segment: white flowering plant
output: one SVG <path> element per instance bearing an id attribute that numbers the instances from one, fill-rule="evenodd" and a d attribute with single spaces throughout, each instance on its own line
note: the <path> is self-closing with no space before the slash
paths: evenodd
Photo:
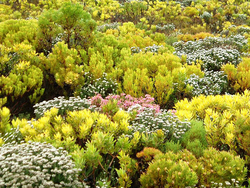
<path id="1" fill-rule="evenodd" d="M 75 168 L 75 164 L 72 162 L 71 158 L 66 151 L 61 148 L 57 149 L 51 145 L 46 143 L 32 142 L 21 144 L 6 144 L 0 147 L 0 187 L 10 187 L 14 188 L 21 187 L 25 188 L 37 187 L 41 188 L 50 187 L 77 188 L 84 187 L 82 183 L 78 179 L 78 174 L 79 170 Z"/>
<path id="2" fill-rule="evenodd" d="M 145 133 L 150 134 L 155 132 L 158 130 L 162 130 L 165 135 L 166 139 L 171 140 L 171 139 L 178 140 L 182 137 L 183 134 L 190 129 L 190 122 L 184 121 L 180 121 L 177 116 L 169 112 L 165 112 L 165 111 L 157 113 L 156 113 L 154 109 L 148 108 L 144 108 L 144 110 L 139 114 L 131 121 L 131 125 L 130 129 L 134 132 L 138 131 L 147 134 Z"/>
<path id="3" fill-rule="evenodd" d="M 43 101 L 34 105 L 34 112 L 37 117 L 38 118 L 43 116 L 45 112 L 51 109 L 52 108 L 58 108 L 59 110 L 58 114 L 63 115 L 65 115 L 67 111 L 82 110 L 88 108 L 91 104 L 90 100 L 86 99 L 82 99 L 78 96 L 79 97 L 69 97 L 68 101 L 64 96 L 58 96 L 60 97 L 55 97 L 54 99 L 46 101 Z"/>
<path id="4" fill-rule="evenodd" d="M 131 51 L 133 54 L 136 53 L 145 52 L 145 53 L 147 52 L 158 53 L 160 48 L 164 48 L 164 46 L 162 45 L 157 45 L 153 44 L 153 46 L 148 46 L 142 49 L 138 47 L 131 47 Z"/>
<path id="5" fill-rule="evenodd" d="M 206 38 L 195 41 L 187 41 L 189 42 L 180 41 L 173 44 L 173 45 L 175 49 L 175 53 L 179 56 L 186 54 L 191 54 L 195 52 L 196 51 L 204 49 L 208 50 L 209 49 L 216 48 L 231 49 L 235 49 L 241 53 L 244 52 L 246 52 L 248 48 L 248 40 L 242 35 L 238 34 L 236 35 L 232 35 L 228 37 L 225 38 L 221 37 L 206 37 Z"/>
<path id="6" fill-rule="evenodd" d="M 212 48 L 207 50 L 206 49 L 198 50 L 194 53 L 190 54 L 187 54 L 187 63 L 190 64 L 198 62 L 201 60 L 202 62 L 202 69 L 206 71 L 220 71 L 222 66 L 223 65 L 229 63 L 230 63 L 236 66 L 242 61 L 241 56 L 238 50 L 234 49 L 213 48 Z"/>
<path id="7" fill-rule="evenodd" d="M 118 26 L 121 25 L 117 22 L 112 22 L 114 23 L 108 23 L 98 26 L 97 25 L 97 30 L 101 32 L 105 32 L 109 29 L 118 29 Z"/>
<path id="8" fill-rule="evenodd" d="M 20 131 L 19 132 L 19 128 L 11 128 L 10 131 L 9 131 L 4 134 L 0 133 L 0 139 L 4 140 L 3 141 L 3 143 L 15 143 L 15 144 L 17 143 L 18 144 L 22 142 L 23 141 L 23 137 Z"/>
<path id="9" fill-rule="evenodd" d="M 198 96 L 202 94 L 205 95 L 213 95 L 224 94 L 229 90 L 228 86 L 227 75 L 222 71 L 205 71 L 204 77 L 200 78 L 198 75 L 192 74 L 189 78 L 184 81 L 186 85 L 190 85 L 192 87 L 192 91 L 191 91 L 193 96 Z"/>
<path id="10" fill-rule="evenodd" d="M 85 83 L 83 87 L 81 88 L 80 95 L 81 98 L 87 98 L 95 96 L 97 94 L 101 94 L 102 97 L 105 97 L 111 94 L 116 94 L 117 92 L 118 86 L 117 82 L 109 78 L 107 78 L 107 74 L 105 73 L 103 73 L 102 77 L 101 77 L 97 79 L 93 79 L 93 76 L 88 72 L 86 73 L 85 74 Z"/>
<path id="11" fill-rule="evenodd" d="M 172 22 L 171 24 L 167 24 L 162 26 L 160 25 L 156 25 L 156 31 L 158 32 L 162 32 L 168 34 L 171 32 L 173 32 L 176 28 L 174 24 Z"/>

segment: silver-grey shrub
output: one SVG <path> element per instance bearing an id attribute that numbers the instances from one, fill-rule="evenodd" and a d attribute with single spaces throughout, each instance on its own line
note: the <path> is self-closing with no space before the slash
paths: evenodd
<path id="1" fill-rule="evenodd" d="M 131 50 L 132 54 L 143 52 L 147 53 L 145 52 L 151 52 L 155 54 L 156 53 L 158 53 L 159 49 L 165 47 L 162 45 L 157 45 L 153 44 L 153 46 L 148 46 L 142 49 L 138 47 L 131 47 Z"/>
<path id="2" fill-rule="evenodd" d="M 200 94 L 207 95 L 214 95 L 225 94 L 228 90 L 228 86 L 227 75 L 222 71 L 215 71 L 217 72 L 211 71 L 206 71 L 204 77 L 202 78 L 201 79 L 198 75 L 192 74 L 189 79 L 185 80 L 184 82 L 189 85 L 193 87 L 192 91 L 192 95 L 195 96 L 202 95 Z"/>
<path id="3" fill-rule="evenodd" d="M 204 39 L 201 39 L 197 41 L 193 41 L 183 42 L 185 41 L 175 42 L 173 45 L 175 49 L 174 55 L 175 54 L 180 57 L 186 56 L 186 61 L 188 64 L 197 63 L 200 59 L 203 63 L 201 68 L 206 71 L 219 71 L 224 64 L 231 63 L 237 66 L 241 61 L 241 55 L 244 55 L 248 48 L 248 41 L 244 36 L 240 35 L 233 35 L 227 38 L 217 37 L 208 37 Z"/>
<path id="4" fill-rule="evenodd" d="M 173 115 L 172 113 L 163 111 L 163 112 L 156 113 L 154 109 L 149 108 L 145 108 L 142 112 L 137 115 L 135 119 L 131 121 L 131 125 L 130 129 L 134 132 L 138 131 L 144 133 L 150 134 L 157 131 L 161 129 L 164 133 L 167 139 L 171 140 L 172 139 L 180 139 L 185 132 L 189 130 L 190 126 L 190 122 L 184 121 L 180 121 L 177 116 Z"/>
<path id="5" fill-rule="evenodd" d="M 86 72 L 85 75 L 85 83 L 83 87 L 81 88 L 80 93 L 80 97 L 83 98 L 89 98 L 94 96 L 98 94 L 101 94 L 102 97 L 105 97 L 111 94 L 116 94 L 117 92 L 118 87 L 118 83 L 114 80 L 110 78 L 108 78 L 106 73 L 103 73 L 102 77 L 95 79 L 93 79 L 93 76 L 88 72 Z"/>
<path id="6" fill-rule="evenodd" d="M 15 144 L 17 143 L 18 144 L 22 142 L 23 141 L 23 137 L 20 131 L 19 132 L 19 128 L 11 128 L 10 131 L 9 131 L 4 134 L 0 133 L 0 137 L 4 142 L 5 143 L 15 143 Z"/>
<path id="7" fill-rule="evenodd" d="M 226 38 L 220 37 L 206 37 L 205 39 L 201 39 L 196 41 L 192 41 L 184 42 L 185 41 L 175 42 L 173 45 L 175 49 L 175 54 L 179 56 L 187 54 L 191 54 L 198 50 L 206 49 L 207 50 L 213 48 L 233 49 L 234 49 L 240 52 L 241 53 L 248 49 L 248 41 L 243 35 L 237 34 L 238 35 L 233 35 Z"/>
<path id="8" fill-rule="evenodd" d="M 198 50 L 194 53 L 190 54 L 187 55 L 187 62 L 188 64 L 192 64 L 192 62 L 196 62 L 195 63 L 199 60 L 203 61 L 202 66 L 203 70 L 208 71 L 220 71 L 222 66 L 223 65 L 229 63 L 230 63 L 236 66 L 242 61 L 240 53 L 237 50 L 233 49 L 213 48 L 212 49 L 206 50 L 207 49 Z"/>
<path id="9" fill-rule="evenodd" d="M 78 179 L 78 174 L 79 170 L 75 168 L 75 164 L 72 162 L 71 158 L 66 151 L 61 148 L 57 149 L 51 145 L 46 143 L 32 142 L 27 143 L 14 145 L 10 144 L 6 144 L 0 147 L 0 187 L 9 187 L 13 188 L 20 187 L 33 188 L 37 187 L 42 188 L 42 187 L 46 188 L 57 187 L 72 188 L 83 187 L 83 185 Z"/>
<path id="10" fill-rule="evenodd" d="M 167 24 L 162 26 L 160 25 L 156 25 L 156 31 L 159 32 L 169 33 L 175 30 L 175 26 L 172 22 L 171 24 Z"/>
<path id="11" fill-rule="evenodd" d="M 57 112 L 61 115 L 65 115 L 67 111 L 82 110 L 89 107 L 91 103 L 90 100 L 86 99 L 82 99 L 78 96 L 79 97 L 69 97 L 69 99 L 68 100 L 63 97 L 65 96 L 58 96 L 60 97 L 55 97 L 54 99 L 47 101 L 43 101 L 34 105 L 34 112 L 38 118 L 44 115 L 44 113 L 54 107 L 59 109 L 59 112 Z"/>
<path id="12" fill-rule="evenodd" d="M 117 22 L 112 22 L 114 23 L 109 23 L 98 26 L 97 25 L 97 30 L 101 32 L 105 32 L 109 29 L 118 29 L 118 26 L 121 25 Z"/>

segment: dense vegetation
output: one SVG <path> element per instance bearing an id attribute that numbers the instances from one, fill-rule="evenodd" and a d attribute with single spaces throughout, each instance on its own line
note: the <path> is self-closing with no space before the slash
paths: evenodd
<path id="1" fill-rule="evenodd" d="M 249 187 L 250 179 L 250 18 L 250 3 L 245 0 L 168 0 L 164 1 L 152 0 L 18 0 L 0 0 L 0 187 L 147 187 Z"/>

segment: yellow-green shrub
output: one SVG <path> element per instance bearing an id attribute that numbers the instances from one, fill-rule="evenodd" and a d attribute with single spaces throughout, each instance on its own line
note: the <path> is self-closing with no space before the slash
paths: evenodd
<path id="1" fill-rule="evenodd" d="M 199 29 L 199 32 L 193 35 L 191 34 L 184 34 L 178 35 L 178 39 L 186 42 L 191 40 L 192 41 L 206 38 L 207 37 L 213 37 L 213 35 L 209 33 L 204 31 L 205 32 L 201 32 L 201 29 Z"/>
<path id="2" fill-rule="evenodd" d="M 249 109 L 242 109 L 244 110 L 239 110 L 236 112 L 235 129 L 235 133 L 236 139 L 238 143 L 238 147 L 242 149 L 245 152 L 243 153 L 238 152 L 242 155 L 245 155 L 247 163 L 250 164 L 250 126 L 250 119 L 249 115 L 250 111 Z M 236 148 L 234 148 L 238 151 L 240 149 Z"/>
<path id="3" fill-rule="evenodd" d="M 134 150 L 135 150 L 140 139 L 140 134 L 137 132 L 130 138 L 124 135 L 130 134 L 128 121 L 129 115 L 124 111 L 118 111 L 113 117 L 113 122 L 104 114 L 101 114 L 97 112 L 92 112 L 88 109 L 79 111 L 70 111 L 64 116 L 58 114 L 58 109 L 52 108 L 51 110 L 46 112 L 43 117 L 36 120 L 27 121 L 26 119 L 19 119 L 13 120 L 11 125 L 15 128 L 19 127 L 19 129 L 25 141 L 29 141 L 29 140 L 41 142 L 48 142 L 57 147 L 62 147 L 71 153 L 77 165 L 82 170 L 82 174 L 86 177 L 93 177 L 93 183 L 95 184 L 97 180 L 101 180 L 102 177 L 109 177 L 109 175 L 114 175 L 115 168 L 107 174 L 103 174 L 104 170 L 106 173 L 108 169 L 114 167 L 114 161 L 119 159 L 119 163 L 115 165 L 119 178 L 118 182 L 122 185 L 126 175 L 127 182 L 132 177 L 132 173 L 135 173 L 135 160 L 130 164 L 132 158 L 128 155 Z"/>
<path id="4" fill-rule="evenodd" d="M 246 155 L 246 157 L 249 157 L 249 150 L 248 141 L 249 141 L 247 137 L 249 133 L 249 118 L 247 114 L 249 114 L 250 110 L 249 106 L 250 102 L 250 93 L 246 90 L 242 95 L 238 94 L 233 96 L 228 95 L 220 96 L 221 95 L 213 96 L 201 96 L 193 98 L 189 103 L 186 99 L 178 102 L 175 106 L 177 110 L 176 115 L 181 118 L 193 119 L 198 118 L 204 121 L 206 132 L 206 137 L 209 145 L 214 147 L 220 150 L 230 150 L 242 155 Z M 238 147 L 239 147 L 243 150 L 241 152 Z"/>
<path id="5" fill-rule="evenodd" d="M 145 94 L 151 94 L 153 90 L 153 83 L 152 79 L 148 76 L 148 72 L 147 69 L 142 69 L 137 68 L 134 72 L 134 70 L 129 69 L 124 73 L 123 90 L 126 94 L 129 94 L 134 97 L 140 97 L 144 95 Z"/>
<path id="6" fill-rule="evenodd" d="M 1 4 L 0 5 L 0 22 L 2 22 L 6 20 L 8 20 L 12 18 L 12 15 L 11 15 L 13 11 L 12 9 L 11 11 L 11 7 L 7 5 Z"/>
<path id="7" fill-rule="evenodd" d="M 30 140 L 37 141 L 44 141 L 51 142 L 59 146 L 65 146 L 69 149 L 73 149 L 71 144 L 75 144 L 77 139 L 81 139 L 80 145 L 83 146 L 85 145 L 84 141 L 91 138 L 98 130 L 102 130 L 103 133 L 114 134 L 112 135 L 117 136 L 123 133 L 127 133 L 129 131 L 128 126 L 129 126 L 127 116 L 126 114 L 123 115 L 119 112 L 120 115 L 119 122 L 112 122 L 106 115 L 95 112 L 91 112 L 90 110 L 74 111 L 69 111 L 65 117 L 57 114 L 59 109 L 53 108 L 51 110 L 46 112 L 44 116 L 35 121 L 31 121 L 32 125 L 28 124 L 26 119 L 19 119 L 11 121 L 14 127 L 20 127 L 20 131 L 23 135 L 26 141 Z M 116 121 L 118 115 L 115 115 L 114 118 Z"/>
<path id="8" fill-rule="evenodd" d="M 130 187 L 132 183 L 131 179 L 135 173 L 135 160 L 131 158 L 128 154 L 125 154 L 125 152 L 121 151 L 120 150 L 118 158 L 120 163 L 120 168 L 116 170 L 118 177 L 119 187 Z"/>
<path id="9" fill-rule="evenodd" d="M 116 16 L 118 16 L 122 11 L 121 7 L 118 1 L 110 0 L 100 0 L 102 1 L 87 0 L 86 3 L 87 7 L 91 8 L 91 12 L 92 16 L 95 20 L 102 21 L 108 21 L 106 20 L 116 21 Z"/>
<path id="10" fill-rule="evenodd" d="M 149 165 L 146 172 L 140 176 L 140 181 L 142 185 L 142 187 L 176 187 L 195 186 L 198 182 L 198 177 L 195 171 L 191 166 L 196 165 L 197 169 L 200 165 L 197 161 L 197 160 L 191 153 L 186 150 L 182 151 L 184 152 L 180 152 L 176 154 L 175 154 L 171 152 L 167 152 L 166 154 L 157 154 Z"/>
<path id="11" fill-rule="evenodd" d="M 85 63 L 84 68 L 85 72 L 90 72 L 93 76 L 94 79 L 100 78 L 104 72 L 106 73 L 112 78 L 118 81 L 119 81 L 121 77 L 121 73 L 125 70 L 121 70 L 117 65 L 126 58 L 130 58 L 131 52 L 126 43 L 121 42 L 113 35 L 111 35 L 101 34 L 96 36 L 98 43 L 96 43 L 96 46 L 89 48 L 87 54 L 84 54 L 84 57 L 81 56 Z"/>
<path id="12" fill-rule="evenodd" d="M 39 65 L 39 61 L 36 53 L 32 45 L 23 43 L 18 43 L 11 46 L 12 47 L 7 47 L 5 46 L 0 44 L 0 49 L 1 53 L 0 60 L 0 71 L 1 75 L 3 75 L 7 76 L 10 72 L 13 69 L 14 65 L 18 64 L 22 61 L 28 61 L 32 64 L 30 65 Z"/>
<path id="13" fill-rule="evenodd" d="M 196 63 L 192 63 L 192 65 L 184 64 L 184 66 L 186 70 L 186 74 L 189 79 L 190 75 L 194 74 L 199 76 L 200 78 L 204 77 L 204 73 L 205 72 L 201 71 L 201 65 L 200 63 L 194 64 Z"/>
<path id="14" fill-rule="evenodd" d="M 172 72 L 173 69 L 178 68 L 182 66 L 180 61 L 182 61 L 178 57 L 168 52 L 158 53 L 154 53 L 150 52 L 144 53 L 140 52 L 142 53 L 136 53 L 132 55 L 134 56 L 127 57 L 122 61 L 118 63 L 117 67 L 121 68 L 125 71 L 129 68 L 135 70 L 138 68 L 141 69 L 147 69 L 148 71 L 148 75 L 152 78 L 153 78 L 159 73 L 161 73 L 162 75 L 166 74 L 163 72 L 168 71 Z"/>
<path id="15" fill-rule="evenodd" d="M 10 131 L 10 127 L 11 129 L 9 120 L 10 118 L 10 110 L 8 108 L 4 107 L 2 108 L 0 108 L 0 135 L 2 134 L 3 136 L 6 132 Z M 1 142 L 0 144 L 1 146 Z"/>
<path id="16" fill-rule="evenodd" d="M 5 105 L 7 101 L 7 97 L 3 97 L 5 98 L 0 98 L 0 107 L 4 106 L 4 103 Z"/>
<path id="17" fill-rule="evenodd" d="M 38 27 L 37 20 L 33 19 L 27 20 L 19 19 L 21 20 L 7 20 L 3 22 L 0 22 L 0 43 L 5 45 L 7 47 L 11 47 L 15 44 L 22 43 L 20 42 L 24 42 L 27 44 L 31 44 L 32 46 L 35 42 L 36 35 Z"/>
<path id="18" fill-rule="evenodd" d="M 178 40 L 181 40 L 185 42 L 190 41 L 194 41 L 194 36 L 190 34 L 180 34 L 182 35 L 178 35 Z"/>
<path id="19" fill-rule="evenodd" d="M 159 73 L 155 76 L 154 81 L 155 90 L 154 94 L 155 98 L 157 101 L 161 106 L 165 106 L 169 100 L 170 96 L 174 91 L 173 84 L 173 77 L 172 77 L 170 72 L 166 72 L 164 76 Z"/>
<path id="20" fill-rule="evenodd" d="M 64 43 L 66 42 L 58 42 L 53 49 L 52 54 L 51 52 L 47 59 L 43 56 L 41 56 L 42 62 L 46 70 L 52 75 L 55 80 L 56 83 L 62 88 L 64 88 L 64 84 L 68 84 L 72 90 L 77 88 L 84 84 L 84 76 L 83 67 L 80 56 L 78 54 L 77 50 L 73 49 L 69 49 L 67 44 Z"/>
<path id="21" fill-rule="evenodd" d="M 43 95 L 44 89 L 42 89 L 43 75 L 43 73 L 41 69 L 33 65 L 28 61 L 22 61 L 19 63 L 14 65 L 13 69 L 9 72 L 9 75 L 5 76 L 2 75 L 0 78 L 0 97 L 2 98 L 7 97 L 8 99 L 9 104 L 16 104 L 12 106 L 11 107 L 12 112 L 18 112 L 20 107 L 15 106 L 18 104 L 22 106 L 22 105 L 29 102 L 28 98 L 32 104 L 33 103 L 38 102 L 39 98 Z M 20 104 L 23 102 L 24 104 Z"/>
<path id="22" fill-rule="evenodd" d="M 235 156 L 232 154 L 228 152 L 224 151 L 217 151 L 217 150 L 213 148 L 209 148 L 209 149 L 204 150 L 204 155 L 198 161 L 202 163 L 204 170 L 203 168 L 202 175 L 198 178 L 201 180 L 201 184 L 207 187 L 207 186 L 211 186 L 212 182 L 220 183 L 224 184 L 226 181 L 230 182 L 233 178 L 235 181 L 239 181 L 239 185 L 241 185 L 245 180 L 247 171 L 244 160 L 239 157 L 240 156 Z"/>
<path id="23" fill-rule="evenodd" d="M 236 67 L 235 66 L 231 64 L 227 64 L 222 67 L 222 70 L 227 74 L 230 86 L 234 89 L 235 92 L 243 92 L 247 89 L 250 89 L 250 58 L 243 58 L 242 62 Z"/>
<path id="24" fill-rule="evenodd" d="M 148 7 L 146 1 L 130 1 L 126 2 L 126 0 L 121 8 L 121 13 L 120 13 L 123 20 L 128 22 L 128 21 L 136 23 L 145 15 Z"/>
<path id="25" fill-rule="evenodd" d="M 165 2 L 157 1 L 156 0 L 153 4 L 151 1 L 150 5 L 152 6 L 149 6 L 145 17 L 149 20 L 149 24 L 150 24 L 154 23 L 155 25 L 160 24 L 174 23 L 176 26 L 179 20 L 176 19 L 181 12 L 182 10 L 181 5 L 176 3 L 175 1 L 169 1 L 167 5 L 166 4 Z"/>
<path id="26" fill-rule="evenodd" d="M 165 39 L 164 34 L 158 33 L 159 34 L 154 34 L 150 36 L 143 30 L 136 28 L 136 26 L 131 22 L 125 22 L 127 23 L 123 23 L 123 25 L 118 27 L 119 31 L 120 31 L 119 34 L 120 34 L 118 38 L 122 41 L 120 42 L 126 43 L 130 46 L 128 47 L 137 47 L 144 48 L 148 46 L 152 46 L 154 44 L 158 45 L 165 44 L 163 43 L 165 42 L 160 40 Z M 106 31 L 110 33 L 112 31 Z"/>
<path id="27" fill-rule="evenodd" d="M 2 2 L 7 5 L 11 6 L 12 10 L 17 12 L 18 11 L 20 15 L 21 13 L 22 18 L 26 19 L 28 17 L 36 17 L 41 14 L 43 10 L 54 9 L 59 9 L 64 3 L 70 1 L 68 0 L 59 0 L 47 1 L 29 0 L 24 0 L 20 1 L 16 0 L 3 0 Z M 71 2 L 75 3 L 79 2 L 76 0 L 71 0 Z"/>
<path id="28" fill-rule="evenodd" d="M 194 97 L 190 102 L 186 99 L 177 102 L 175 106 L 176 111 L 177 109 L 176 115 L 181 119 L 199 119 L 204 120 L 206 116 L 206 110 L 210 108 L 211 109 L 219 113 L 221 113 L 226 110 L 229 110 L 235 112 L 236 110 L 240 110 L 245 108 L 248 109 L 248 104 L 249 98 L 250 96 L 249 91 L 245 90 L 244 94 L 237 94 L 233 96 L 229 95 L 225 95 L 207 96 L 201 95 L 197 97 Z"/>
<path id="29" fill-rule="evenodd" d="M 233 150 L 237 146 L 234 146 L 235 142 L 235 119 L 233 119 L 233 115 L 231 111 L 226 110 L 222 112 L 218 112 L 214 111 L 210 108 L 206 110 L 206 116 L 204 120 L 206 132 L 206 137 L 208 142 L 210 146 L 212 146 L 221 150 L 227 150 L 227 148 L 224 148 L 226 144 Z"/>
<path id="30" fill-rule="evenodd" d="M 103 56 L 99 51 L 95 51 L 94 49 L 90 48 L 89 51 L 89 60 L 88 64 L 89 64 L 85 69 L 86 71 L 91 73 L 92 74 L 94 79 L 97 79 L 101 77 L 106 70 L 106 61 Z M 112 59 L 108 62 L 112 64 Z"/>
<path id="31" fill-rule="evenodd" d="M 171 103 L 167 103 L 170 101 L 170 96 L 174 97 L 178 99 L 189 96 L 191 89 L 191 87 L 185 85 L 184 80 L 190 77 L 191 74 L 196 74 L 202 77 L 204 74 L 201 70 L 200 64 L 194 65 L 195 64 L 189 65 L 186 64 L 183 66 L 180 58 L 168 52 L 158 53 L 155 54 L 151 52 L 144 53 L 140 52 L 141 53 L 136 53 L 129 57 L 124 56 L 124 60 L 120 62 L 117 66 L 122 70 L 124 70 L 123 85 L 123 92 L 128 93 L 133 96 L 136 97 L 142 96 L 146 94 L 150 94 L 152 96 L 156 99 L 157 103 L 164 107 L 167 105 L 165 104 L 173 105 L 173 100 Z M 135 80 L 141 80 L 139 82 Z M 134 73 L 137 72 L 137 74 Z"/>

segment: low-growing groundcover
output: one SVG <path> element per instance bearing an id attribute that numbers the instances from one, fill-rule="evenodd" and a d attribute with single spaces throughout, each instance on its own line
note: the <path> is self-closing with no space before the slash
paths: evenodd
<path id="1" fill-rule="evenodd" d="M 134 0 L 130 1 L 112 0 L 55 0 L 51 1 L 33 0 L 26 1 L 10 0 L 1 0 L 0 5 L 0 187 L 143 187 L 147 188 L 154 187 L 249 187 L 250 175 L 250 84 L 250 11 L 250 3 L 244 0 L 178 0 L 159 1 L 151 0 Z"/>

